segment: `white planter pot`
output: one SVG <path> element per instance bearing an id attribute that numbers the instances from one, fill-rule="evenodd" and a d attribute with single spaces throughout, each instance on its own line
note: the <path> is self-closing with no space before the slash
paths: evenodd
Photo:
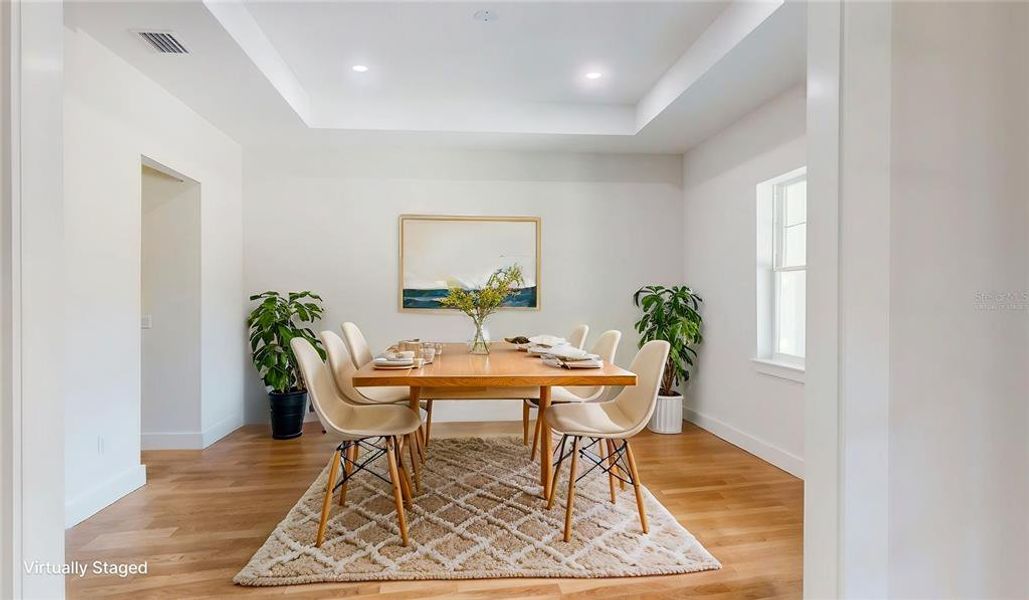
<path id="1" fill-rule="evenodd" d="M 682 429 L 683 411 L 683 398 L 681 395 L 669 396 L 658 395 L 656 409 L 648 424 L 648 429 L 653 432 L 661 434 L 676 434 L 681 433 Z"/>

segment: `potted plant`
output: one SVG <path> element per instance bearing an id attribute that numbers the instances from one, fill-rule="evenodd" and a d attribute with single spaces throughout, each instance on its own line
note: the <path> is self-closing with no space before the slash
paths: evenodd
<path id="1" fill-rule="evenodd" d="M 459 310 L 471 318 L 475 326 L 475 333 L 470 345 L 470 353 L 475 354 L 489 354 L 489 341 L 484 332 L 485 320 L 502 306 L 503 302 L 524 283 L 521 267 L 515 264 L 497 270 L 491 275 L 484 286 L 478 289 L 466 289 L 454 286 L 449 288 L 448 295 L 439 302 L 442 307 Z"/>
<path id="2" fill-rule="evenodd" d="M 292 292 L 285 296 L 273 291 L 250 296 L 250 301 L 261 301 L 250 313 L 247 321 L 253 362 L 268 389 L 273 439 L 288 439 L 300 436 L 307 407 L 307 392 L 296 359 L 291 350 L 290 343 L 293 338 L 300 337 L 310 341 L 324 361 L 326 354 L 312 329 L 302 326 L 320 319 L 322 315 L 321 297 L 308 291 Z"/>
<path id="3" fill-rule="evenodd" d="M 660 385 L 657 408 L 647 428 L 657 433 L 680 433 L 682 428 L 683 396 L 677 390 L 678 385 L 687 383 L 697 354 L 693 347 L 702 342 L 701 328 L 702 318 L 698 312 L 702 299 L 687 286 L 676 286 L 668 288 L 661 286 L 644 286 L 633 295 L 634 304 L 643 309 L 643 315 L 635 325 L 640 337 L 640 346 L 651 340 L 664 340 L 670 344 L 670 350 Z"/>

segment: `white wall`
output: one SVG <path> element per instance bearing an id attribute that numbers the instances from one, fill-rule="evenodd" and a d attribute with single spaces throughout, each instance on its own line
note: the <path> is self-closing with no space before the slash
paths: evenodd
<path id="1" fill-rule="evenodd" d="M 201 292 L 200 187 L 197 183 L 176 178 L 145 165 L 142 170 L 141 308 L 144 320 L 149 320 L 149 326 L 142 329 L 141 368 L 141 425 L 143 449 L 197 447 L 200 440 L 190 439 L 190 432 L 201 431 Z"/>
<path id="2" fill-rule="evenodd" d="M 336 330 L 344 319 L 358 323 L 375 348 L 409 336 L 458 341 L 471 337 L 471 323 L 461 315 L 400 313 L 397 307 L 397 216 L 404 213 L 523 215 L 542 216 L 541 312 L 502 312 L 488 324 L 494 337 L 542 332 L 563 334 L 582 321 L 592 326 L 591 339 L 607 328 L 621 329 L 625 335 L 617 360 L 626 365 L 635 352 L 633 292 L 644 283 L 679 283 L 682 272 L 681 235 L 682 218 L 681 161 L 675 156 L 626 156 L 499 152 L 407 151 L 376 150 L 246 149 L 244 162 L 246 291 L 312 289 L 325 297 L 326 317 L 320 327 Z M 440 404 L 434 420 L 485 420 L 520 419 L 520 406 L 513 402 L 465 404 Z M 267 422 L 267 400 L 254 369 L 248 370 L 248 422 Z"/>
<path id="3" fill-rule="evenodd" d="M 704 343 L 699 348 L 699 363 L 686 393 L 687 418 L 727 440 L 798 476 L 803 471 L 803 384 L 759 372 L 752 361 L 756 354 L 756 184 L 806 165 L 804 88 L 796 88 L 773 100 L 715 136 L 690 150 L 683 159 L 685 209 L 683 238 L 685 282 L 703 297 Z"/>
<path id="4" fill-rule="evenodd" d="M 890 356 L 889 520 L 890 596 L 900 598 L 1029 598 L 1029 482 L 1029 369 L 1029 302 L 1021 295 L 1029 292 L 1029 5 L 1022 3 L 900 3 L 893 6 L 892 161 Z M 1014 292 L 1017 307 L 979 307 L 976 294 Z"/>
<path id="5" fill-rule="evenodd" d="M 144 482 L 144 468 L 140 463 L 140 293 L 141 157 L 145 156 L 201 183 L 201 430 L 189 432 L 205 446 L 242 423 L 242 382 L 245 351 L 241 245 L 241 155 L 239 146 L 175 98 L 87 36 L 66 29 L 65 162 L 65 208 L 68 318 L 67 343 L 69 388 L 66 407 L 66 521 L 71 526 Z"/>

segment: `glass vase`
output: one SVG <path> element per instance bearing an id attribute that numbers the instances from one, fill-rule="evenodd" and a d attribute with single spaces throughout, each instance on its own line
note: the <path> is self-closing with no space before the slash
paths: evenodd
<path id="1" fill-rule="evenodd" d="M 470 354 L 489 355 L 489 336 L 488 331 L 483 323 L 475 322 L 475 332 L 472 339 L 469 343 L 469 350 Z"/>

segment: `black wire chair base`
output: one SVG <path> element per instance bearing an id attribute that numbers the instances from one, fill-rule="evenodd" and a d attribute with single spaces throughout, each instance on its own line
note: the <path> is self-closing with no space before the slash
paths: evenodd
<path id="1" fill-rule="evenodd" d="M 617 439 L 562 435 L 556 454 L 558 458 L 553 463 L 555 468 L 559 465 L 574 452 L 574 445 L 566 453 L 565 449 L 568 438 L 578 438 L 588 440 L 588 443 L 579 447 L 579 456 L 590 463 L 590 467 L 575 479 L 577 483 L 593 471 L 598 468 L 603 472 L 629 485 L 635 485 L 626 458 L 627 441 Z M 614 451 L 606 457 L 602 457 L 591 449 L 595 446 L 611 440 L 614 444 Z M 610 460 L 613 455 L 614 461 Z"/>
<path id="2" fill-rule="evenodd" d="M 342 478 L 333 488 L 333 493 L 343 486 L 359 472 L 365 471 L 381 480 L 387 484 L 393 485 L 388 475 L 384 475 L 370 468 L 369 465 L 387 453 L 386 445 L 388 437 L 384 436 L 374 438 L 367 438 L 354 441 L 344 441 L 337 448 L 341 453 L 340 460 Z M 365 449 L 366 453 L 361 453 L 357 461 L 352 461 L 348 456 L 350 447 L 355 445 Z M 352 468 L 348 474 L 348 465 Z M 376 443 L 381 441 L 381 446 Z"/>

